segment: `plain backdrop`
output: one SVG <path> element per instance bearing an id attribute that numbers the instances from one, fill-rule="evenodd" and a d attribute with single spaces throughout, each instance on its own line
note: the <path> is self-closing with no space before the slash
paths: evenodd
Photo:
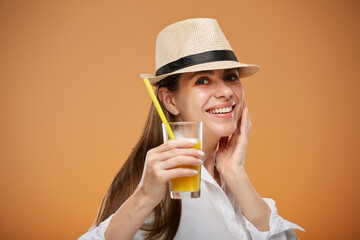
<path id="1" fill-rule="evenodd" d="M 295 231 L 300 239 L 354 239 L 358 235 L 360 207 L 359 169 L 360 117 L 360 5 L 358 1 L 206 1 L 202 0 L 166 1 L 149 1 L 0 1 L 0 239 L 76 239 L 87 231 L 94 220 L 102 200 L 113 178 L 137 141 L 142 130 L 151 101 L 139 73 L 155 73 L 155 42 L 157 34 L 166 26 L 180 20 L 197 17 L 216 18 L 240 61 L 260 65 L 261 69 L 258 74 L 242 80 L 253 126 L 249 139 L 246 161 L 246 171 L 260 196 L 274 198 L 281 216 L 305 228 L 307 232 Z"/>

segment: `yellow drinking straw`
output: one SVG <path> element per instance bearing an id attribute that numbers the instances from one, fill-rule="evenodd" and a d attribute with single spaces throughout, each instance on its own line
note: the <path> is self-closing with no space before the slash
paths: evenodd
<path id="1" fill-rule="evenodd" d="M 148 78 L 145 78 L 144 81 L 148 91 L 152 99 L 155 106 L 162 121 L 164 123 L 167 130 L 169 136 L 171 140 L 175 140 L 174 134 L 173 133 L 167 120 L 161 107 L 157 98 L 149 81 Z"/>

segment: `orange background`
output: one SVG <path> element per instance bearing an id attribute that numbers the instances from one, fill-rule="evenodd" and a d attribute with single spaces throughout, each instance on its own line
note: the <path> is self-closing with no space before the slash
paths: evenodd
<path id="1" fill-rule="evenodd" d="M 360 3 L 356 1 L 186 1 L 56 1 L 0 1 L 0 192 L 1 196 L 0 239 L 75 239 L 87 231 L 94 219 L 103 197 L 113 178 L 139 137 L 151 102 L 139 74 L 155 72 L 154 56 L 156 36 L 161 29 L 176 21 L 194 17 L 211 17 L 217 19 L 241 62 L 259 64 L 262 68 L 257 75 L 243 80 L 246 98 L 253 124 L 249 140 L 246 164 L 248 174 L 260 196 L 273 198 L 277 203 L 278 211 L 281 216 L 302 226 L 307 232 L 295 231 L 300 239 L 354 239 L 358 234 L 360 208 L 359 204 L 360 82 Z"/>

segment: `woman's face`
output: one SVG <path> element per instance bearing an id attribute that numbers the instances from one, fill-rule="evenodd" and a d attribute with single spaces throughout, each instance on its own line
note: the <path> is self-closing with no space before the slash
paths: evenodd
<path id="1" fill-rule="evenodd" d="M 173 96 L 174 103 L 177 110 L 176 121 L 203 121 L 204 130 L 209 134 L 219 136 L 228 136 L 234 133 L 241 114 L 244 95 L 243 87 L 239 77 L 238 69 L 225 69 L 223 70 L 218 70 L 204 71 L 192 73 L 185 73 L 181 76 L 179 84 L 180 84 L 179 90 Z"/>

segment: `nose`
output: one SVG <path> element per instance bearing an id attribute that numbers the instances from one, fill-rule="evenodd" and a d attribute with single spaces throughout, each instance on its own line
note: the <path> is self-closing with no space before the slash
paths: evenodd
<path id="1" fill-rule="evenodd" d="M 226 82 L 222 81 L 218 81 L 218 82 L 215 87 L 215 92 L 214 96 L 217 98 L 221 98 L 230 99 L 233 94 L 233 92 L 232 88 L 227 85 Z"/>

